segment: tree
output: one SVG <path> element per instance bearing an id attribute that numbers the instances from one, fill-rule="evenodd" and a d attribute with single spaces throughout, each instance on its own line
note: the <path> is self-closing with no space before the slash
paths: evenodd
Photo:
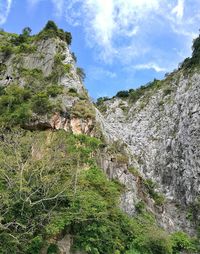
<path id="1" fill-rule="evenodd" d="M 116 95 L 116 97 L 123 98 L 129 97 L 129 92 L 127 91 L 119 91 Z"/>
<path id="2" fill-rule="evenodd" d="M 84 81 L 86 77 L 86 75 L 83 69 L 84 68 L 81 68 L 77 67 L 77 71 L 76 69 L 77 74 L 82 82 L 83 81 Z"/>
<path id="3" fill-rule="evenodd" d="M 58 28 L 54 21 L 50 20 L 49 20 L 46 25 L 45 24 L 44 30 L 52 30 L 56 32 L 58 31 Z"/>
<path id="4" fill-rule="evenodd" d="M 71 46 L 72 36 L 70 32 L 65 32 L 65 40 L 69 46 L 70 44 Z"/>
<path id="5" fill-rule="evenodd" d="M 22 31 L 22 33 L 25 37 L 29 37 L 32 31 L 33 30 L 29 27 L 25 27 Z"/>

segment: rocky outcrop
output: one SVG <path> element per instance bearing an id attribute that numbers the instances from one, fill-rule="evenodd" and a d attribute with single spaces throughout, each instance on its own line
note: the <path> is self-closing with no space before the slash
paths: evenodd
<path id="1" fill-rule="evenodd" d="M 93 136 L 93 131 L 95 124 L 93 120 L 91 119 L 82 119 L 77 117 L 73 117 L 70 119 L 65 118 L 60 115 L 59 113 L 55 113 L 52 117 L 50 121 L 51 127 L 56 130 L 63 129 L 67 131 L 72 131 L 73 134 L 84 134 Z"/>
<path id="2" fill-rule="evenodd" d="M 200 193 L 200 130 L 200 75 L 196 73 L 188 77 L 184 77 L 183 73 L 179 71 L 164 81 L 160 88 L 154 89 L 143 96 L 135 103 L 128 102 L 124 99 L 116 98 L 104 102 L 107 109 L 103 116 L 97 111 L 97 119 L 100 123 L 109 142 L 120 140 L 126 144 L 127 148 L 134 158 L 133 161 L 145 178 L 149 178 L 158 183 L 161 191 L 164 193 L 167 201 L 164 212 L 160 215 L 160 222 L 166 228 L 170 228 L 174 230 L 186 228 L 191 232 L 191 224 L 186 218 L 186 207 L 197 199 Z M 182 205 L 182 210 L 178 209 L 178 205 Z M 133 187 L 135 182 L 130 178 Z M 125 211 L 129 205 L 128 204 L 124 208 Z"/>
<path id="3" fill-rule="evenodd" d="M 51 75 L 54 70 L 55 58 L 57 54 L 62 54 L 63 59 L 63 64 L 70 64 L 70 75 L 66 73 L 59 77 L 59 84 L 67 88 L 71 88 L 76 89 L 78 93 L 85 93 L 85 88 L 84 88 L 79 76 L 77 75 L 75 62 L 72 56 L 68 45 L 58 38 L 50 38 L 45 40 L 40 40 L 33 42 L 31 46 L 35 48 L 34 53 L 29 53 L 13 54 L 9 57 L 5 59 L 3 54 L 0 53 L 0 63 L 5 64 L 5 72 L 0 73 L 0 86 L 8 85 L 8 81 L 6 79 L 7 75 L 13 77 L 12 82 L 17 82 L 21 86 L 25 86 L 26 82 L 21 72 L 22 69 L 33 70 L 35 69 L 43 71 L 42 72 L 45 78 Z"/>
<path id="4" fill-rule="evenodd" d="M 44 116 L 35 116 L 35 120 L 34 118 L 30 119 L 32 120 L 23 125 L 23 128 L 30 130 L 46 130 L 50 129 L 54 130 L 58 130 L 62 129 L 68 132 L 69 131 L 73 133 L 74 134 L 84 134 L 92 136 L 96 135 L 95 134 L 95 122 L 94 120 L 89 118 L 87 119 L 80 118 L 76 117 L 68 118 L 70 117 L 61 116 L 60 112 L 57 112 L 52 115 L 52 117 Z"/>
<path id="5" fill-rule="evenodd" d="M 58 248 L 59 254 L 86 254 L 86 253 L 78 251 L 72 251 L 73 241 L 73 239 L 71 235 L 67 234 L 66 235 L 57 239 L 53 239 L 49 240 L 49 243 L 54 244 L 56 244 L 57 248 Z M 42 249 L 40 253 L 42 254 L 46 254 L 49 253 L 47 247 L 46 247 Z"/>

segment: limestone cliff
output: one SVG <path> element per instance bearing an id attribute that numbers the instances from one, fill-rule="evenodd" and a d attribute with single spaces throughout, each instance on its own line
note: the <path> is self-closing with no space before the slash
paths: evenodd
<path id="1" fill-rule="evenodd" d="M 3 169 L 3 181 L 7 183 L 7 190 L 13 183 L 5 173 L 16 167 L 22 177 L 24 170 L 29 177 L 28 181 L 25 173 L 24 179 L 12 176 L 20 187 L 20 200 L 24 202 L 21 209 L 24 209 L 26 202 L 31 207 L 38 203 L 42 203 L 40 209 L 45 215 L 39 225 L 51 222 L 54 205 L 48 210 L 43 202 L 56 199 L 55 205 L 62 204 L 52 217 L 57 219 L 54 230 L 51 236 L 45 235 L 45 242 L 37 253 L 50 253 L 49 248 L 58 248 L 59 253 L 68 254 L 72 252 L 74 239 L 78 238 L 79 234 L 76 230 L 83 223 L 81 230 L 87 228 L 88 239 L 81 237 L 85 240 L 80 245 L 87 253 L 96 254 L 131 253 L 126 251 L 131 247 L 129 241 L 133 241 L 135 236 L 127 240 L 127 247 L 124 239 L 118 244 L 119 237 L 124 233 L 124 228 L 118 227 L 118 218 L 124 218 L 118 211 L 109 210 L 113 206 L 129 215 L 129 219 L 145 213 L 156 218 L 156 230 L 160 226 L 169 233 L 181 230 L 195 236 L 199 218 L 200 170 L 200 76 L 198 68 L 194 66 L 188 70 L 188 61 L 180 68 L 169 75 L 162 81 L 156 80 L 136 90 L 122 91 L 112 98 L 105 98 L 98 100 L 96 104 L 92 103 L 83 84 L 83 74 L 76 64 L 75 58 L 66 42 L 64 32 L 60 29 L 53 31 L 46 28 L 37 35 L 26 37 L 0 32 L 0 126 L 4 131 L 0 137 L 0 142 L 3 158 L 0 162 Z M 16 235 L 27 227 L 14 221 L 5 223 L 5 230 L 15 231 Z M 41 177 L 31 193 L 30 183 L 34 175 Z M 24 142 L 29 149 L 27 162 L 20 164 L 24 159 Z M 93 171 L 95 165 L 100 167 L 107 179 Z M 19 134 L 13 131 L 16 140 L 8 136 L 16 126 L 20 128 Z M 79 195 L 76 201 L 78 175 L 81 175 Z M 7 166 L 5 159 L 8 153 L 14 162 Z M 101 238 L 111 235 L 111 240 L 106 238 L 101 251 Z M 27 228 L 33 230 L 31 225 L 36 222 L 35 216 L 28 224 Z M 106 219 L 112 217 L 108 228 L 103 224 Z M 100 140 L 87 140 L 87 136 L 100 138 Z M 172 249 L 155 253 L 173 253 Z M 87 134 L 82 136 L 69 136 L 69 133 L 76 134 Z M 105 249 L 108 242 L 112 246 L 112 250 Z M 56 194 L 52 199 L 51 194 L 52 187 Z M 9 149 L 4 151 L 5 139 Z M 101 222 L 100 226 L 95 224 L 97 218 Z M 116 237 L 116 247 L 114 245 L 112 237 Z M 47 191 L 44 182 L 51 187 Z M 126 236 L 133 233 L 127 229 Z M 60 214 L 68 218 L 55 217 Z M 22 189 L 26 198 L 21 197 Z M 116 201 L 120 192 L 120 202 Z M 41 199 L 37 201 L 37 195 L 41 195 Z M 93 175 L 86 176 L 89 170 Z M 47 166 L 47 175 L 42 175 L 45 171 Z M 99 178 L 104 185 L 100 187 Z M 57 130 L 64 130 L 65 135 Z M 84 190 L 89 196 L 84 197 Z M 59 179 L 56 186 L 53 182 Z M 27 183 L 26 189 L 21 187 Z M 91 221 L 95 221 L 88 229 Z M 113 230 L 117 228 L 119 235 Z M 91 203 L 98 200 L 99 204 Z M 33 170 L 30 165 L 36 165 Z M 51 163 L 52 167 L 44 163 Z M 94 247 L 99 240 L 100 244 Z M 31 200 L 32 195 L 36 200 Z M 62 179 L 67 180 L 63 184 Z M 17 157 L 20 153 L 21 159 Z M 66 193 L 64 197 L 63 188 Z M 94 212 L 95 216 L 89 213 Z M 36 239 L 40 239 L 40 234 Z M 0 230 L 2 225 L 0 221 Z"/>
<path id="2" fill-rule="evenodd" d="M 75 59 L 70 51 L 69 46 L 63 40 L 58 37 L 33 39 L 27 43 L 28 50 L 22 49 L 15 45 L 14 49 L 7 53 L 10 41 L 12 41 L 14 35 L 3 33 L 0 36 L 1 41 L 6 44 L 5 45 L 0 53 L 0 65 L 1 69 L 0 78 L 0 87 L 5 88 L 16 85 L 24 89 L 33 89 L 34 94 L 38 92 L 38 95 L 44 97 L 44 93 L 47 93 L 48 99 L 52 109 L 43 111 L 32 110 L 30 117 L 22 124 L 24 128 L 32 130 L 37 129 L 63 129 L 77 133 L 83 133 L 87 134 L 91 133 L 94 127 L 94 112 L 93 108 L 78 72 L 79 68 L 76 67 Z M 80 110 L 82 110 L 82 115 L 78 115 Z"/>
<path id="3" fill-rule="evenodd" d="M 200 182 L 199 173 L 200 175 L 200 93 L 200 76 L 197 70 L 189 75 L 185 75 L 185 70 L 180 70 L 170 74 L 164 81 L 155 81 L 145 88 L 143 93 L 136 101 L 132 102 L 130 98 L 124 98 L 116 97 L 102 102 L 99 108 L 103 110 L 103 118 L 98 111 L 98 118 L 102 125 L 105 135 L 109 141 L 121 140 L 126 144 L 128 150 L 132 156 L 132 163 L 146 179 L 151 179 L 159 184 L 158 188 L 166 197 L 165 209 L 162 211 L 160 220 L 161 224 L 170 230 L 192 227 L 191 222 L 184 217 L 187 215 L 189 206 L 195 203 L 198 199 L 200 192 L 199 186 Z M 125 204 L 124 210 L 130 209 L 130 203 L 133 199 L 132 195 Z"/>

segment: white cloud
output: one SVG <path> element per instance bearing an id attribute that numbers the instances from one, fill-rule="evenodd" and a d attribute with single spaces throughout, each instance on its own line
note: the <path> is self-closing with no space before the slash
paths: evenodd
<path id="1" fill-rule="evenodd" d="M 148 63 L 144 64 L 140 64 L 133 66 L 133 70 L 134 69 L 138 70 L 151 69 L 157 72 L 166 72 L 167 70 L 168 69 L 159 66 L 158 64 L 154 63 Z"/>
<path id="2" fill-rule="evenodd" d="M 4 24 L 5 23 L 10 12 L 11 7 L 12 3 L 12 0 L 1 0 L 0 5 L 0 24 Z"/>
<path id="3" fill-rule="evenodd" d="M 183 18 L 184 10 L 184 0 L 178 0 L 178 2 L 176 6 L 172 9 L 172 14 L 176 14 L 176 15 L 178 19 L 182 19 Z"/>
<path id="4" fill-rule="evenodd" d="M 125 48 L 125 46 L 129 47 L 131 45 L 123 45 L 119 46 L 117 42 L 122 37 L 131 39 L 137 35 L 140 29 L 139 23 L 143 21 L 144 17 L 153 11 L 157 11 L 159 7 L 159 3 L 161 0 L 115 0 L 87 0 L 83 1 L 79 0 L 72 0 L 69 5 L 67 0 L 66 9 L 66 17 L 68 22 L 70 21 L 73 26 L 79 24 L 83 25 L 86 33 L 86 39 L 89 46 L 94 47 L 98 50 L 98 54 L 101 59 L 105 62 L 109 62 L 119 55 L 119 52 Z M 77 22 L 77 20 L 82 20 L 82 22 Z"/>
<path id="5" fill-rule="evenodd" d="M 162 59 L 162 65 L 167 66 L 174 65 L 181 60 L 179 55 L 172 54 L 173 52 L 174 43 L 178 42 L 178 46 L 182 48 L 182 52 L 187 56 L 191 46 L 192 40 L 197 34 L 199 27 L 200 19 L 199 4 L 199 0 L 115 0 L 50 0 L 55 7 L 55 15 L 58 17 L 64 15 L 67 22 L 74 26 L 81 26 L 85 33 L 85 38 L 88 46 L 92 47 L 97 59 L 109 64 L 115 62 L 124 65 L 138 65 L 141 67 L 149 67 L 151 62 L 151 68 L 158 72 L 168 68 L 165 67 L 159 68 L 160 59 Z M 48 1 L 46 0 L 27 0 L 34 5 L 41 1 Z M 171 55 L 169 56 L 171 50 Z"/>
<path id="6" fill-rule="evenodd" d="M 66 7 L 66 20 L 73 25 L 80 25 L 84 28 L 86 35 L 86 40 L 89 46 L 95 48 L 99 58 L 105 62 L 110 63 L 114 60 L 116 60 L 128 63 L 137 58 L 139 53 L 141 57 L 148 51 L 152 51 L 156 45 L 151 45 L 151 36 L 156 38 L 161 30 L 167 29 L 166 34 L 171 32 L 181 36 L 187 37 L 189 41 L 196 35 L 195 31 L 200 18 L 191 21 L 191 17 L 194 16 L 195 10 L 191 8 L 191 2 L 190 4 L 184 0 L 125 0 L 74 0 L 66 1 L 65 9 Z M 194 6 L 194 1 L 197 5 L 199 0 L 193 0 L 192 6 Z M 123 52 L 129 52 L 129 55 L 123 55 Z"/>

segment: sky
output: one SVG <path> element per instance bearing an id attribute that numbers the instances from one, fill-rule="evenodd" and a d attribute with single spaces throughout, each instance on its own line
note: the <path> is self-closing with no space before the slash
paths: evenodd
<path id="1" fill-rule="evenodd" d="M 147 83 L 155 78 L 160 79 L 164 77 L 165 73 L 172 71 L 187 57 L 191 55 L 191 48 L 193 39 L 198 36 L 200 25 L 200 0 L 0 0 L 0 27 L 9 32 L 20 33 L 24 27 L 30 26 L 33 34 L 39 32 L 44 26 L 48 20 L 54 20 L 60 28 L 72 33 L 73 39 L 71 49 L 76 55 L 78 60 L 77 65 L 85 70 L 86 75 L 85 84 L 92 98 L 107 96 L 111 97 L 121 90 L 127 90 L 131 88 L 136 88 Z"/>

